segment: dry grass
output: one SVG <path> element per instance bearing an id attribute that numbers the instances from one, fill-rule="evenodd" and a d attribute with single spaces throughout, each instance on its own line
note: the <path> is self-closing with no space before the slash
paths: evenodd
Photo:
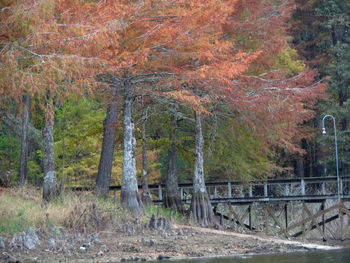
<path id="1" fill-rule="evenodd" d="M 80 231 L 84 228 L 97 230 L 106 229 L 116 224 L 120 224 L 133 219 L 132 215 L 127 211 L 121 207 L 119 203 L 115 203 L 110 200 L 103 200 L 98 198 L 91 192 L 66 192 L 59 198 L 51 202 L 48 206 L 42 205 L 41 190 L 33 187 L 29 186 L 22 189 L 12 188 L 0 188 L 0 233 L 5 234 L 11 234 L 23 231 L 28 225 L 36 228 L 51 227 L 63 227 Z"/>
<path id="2" fill-rule="evenodd" d="M 29 226 L 39 229 L 50 229 L 50 231 L 59 231 L 60 227 L 76 231 L 82 231 L 85 229 L 88 231 L 109 230 L 122 225 L 129 221 L 134 221 L 135 217 L 127 210 L 121 207 L 119 202 L 114 203 L 111 198 L 107 200 L 98 198 L 91 192 L 78 192 L 66 191 L 58 198 L 45 206 L 42 202 L 42 190 L 31 186 L 28 186 L 21 189 L 15 188 L 0 188 L 0 234 L 9 235 L 23 231 Z M 152 214 L 174 219 L 177 222 L 181 222 L 185 219 L 178 214 L 169 209 L 163 209 L 152 206 L 146 208 L 146 213 L 139 219 L 141 224 L 145 224 L 149 219 Z"/>

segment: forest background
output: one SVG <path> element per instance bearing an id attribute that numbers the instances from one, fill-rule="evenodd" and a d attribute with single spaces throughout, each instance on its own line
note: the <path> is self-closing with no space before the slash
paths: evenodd
<path id="1" fill-rule="evenodd" d="M 203 175 L 206 181 L 225 180 L 246 180 L 270 177 L 301 177 L 335 175 L 333 132 L 321 136 L 321 119 L 326 114 L 332 114 L 337 120 L 340 174 L 347 175 L 349 167 L 349 95 L 348 86 L 350 79 L 350 4 L 349 0 L 215 1 L 84 1 L 63 0 L 17 1 L 5 0 L 0 3 L 0 97 L 1 105 L 0 154 L 0 175 L 3 184 L 22 185 L 26 182 L 39 186 L 43 185 L 44 177 L 54 171 L 55 180 L 66 187 L 83 186 L 100 189 L 102 194 L 107 185 L 134 184 L 133 175 L 140 184 L 147 178 L 148 183 L 171 182 L 171 174 L 175 172 L 176 182 L 194 182 Z"/>

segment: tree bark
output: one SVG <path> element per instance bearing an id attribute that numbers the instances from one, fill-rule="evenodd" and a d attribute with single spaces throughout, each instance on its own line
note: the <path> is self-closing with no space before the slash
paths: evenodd
<path id="1" fill-rule="evenodd" d="M 172 128 L 171 143 L 171 147 L 168 152 L 168 167 L 166 179 L 165 183 L 164 206 L 167 207 L 176 209 L 179 213 L 184 213 L 183 206 L 179 192 L 178 186 L 177 167 L 177 146 L 176 144 L 177 138 L 176 134 L 178 117 L 177 119 L 177 108 L 176 106 L 172 115 Z"/>
<path id="2" fill-rule="evenodd" d="M 123 163 L 122 176 L 121 197 L 121 201 L 124 206 L 129 209 L 132 213 L 137 214 L 141 214 L 145 211 L 139 194 L 138 189 L 136 174 L 136 161 L 135 156 L 136 140 L 134 136 L 134 124 L 132 121 L 132 87 L 127 79 L 125 79 L 124 84 L 124 112 L 123 116 L 124 132 L 124 144 Z"/>
<path id="3" fill-rule="evenodd" d="M 43 191 L 43 200 L 49 202 L 58 195 L 57 181 L 54 160 L 53 136 L 54 118 L 54 113 L 53 106 L 48 103 L 47 104 L 45 118 L 45 123 L 43 131 L 44 158 L 44 168 Z"/>
<path id="4" fill-rule="evenodd" d="M 117 120 L 118 114 L 118 106 L 116 100 L 119 94 L 119 83 L 114 83 L 111 85 L 112 91 L 111 97 L 107 109 L 106 117 L 104 121 L 104 129 L 102 147 L 96 182 L 96 191 L 97 195 L 107 198 L 109 193 L 109 188 L 110 184 L 113 161 L 114 150 L 116 129 L 115 125 Z"/>
<path id="5" fill-rule="evenodd" d="M 25 183 L 27 176 L 27 171 L 28 149 L 28 128 L 29 120 L 30 100 L 30 96 L 27 94 L 25 97 L 25 101 L 22 115 L 21 132 L 21 142 L 20 159 L 19 172 L 18 185 L 19 187 L 23 187 Z"/>
<path id="6" fill-rule="evenodd" d="M 194 169 L 193 188 L 193 192 L 190 211 L 196 222 L 203 226 L 217 225 L 217 221 L 213 212 L 209 197 L 206 190 L 204 174 L 203 161 L 204 163 L 203 153 L 204 141 L 202 132 L 201 121 L 201 113 L 195 110 L 195 158 Z"/>
<path id="7" fill-rule="evenodd" d="M 143 166 L 142 173 L 143 182 L 142 185 L 142 200 L 143 204 L 148 206 L 152 205 L 152 201 L 150 195 L 148 184 L 148 175 L 147 158 L 147 154 L 146 133 L 146 129 L 147 113 L 147 109 L 143 111 L 142 122 L 141 132 L 142 142 L 142 168 Z"/>

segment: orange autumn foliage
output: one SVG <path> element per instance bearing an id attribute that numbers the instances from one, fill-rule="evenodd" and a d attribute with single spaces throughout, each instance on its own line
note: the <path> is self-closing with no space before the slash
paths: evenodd
<path id="1" fill-rule="evenodd" d="M 39 94 L 48 89 L 66 93 L 83 93 L 82 88 L 92 84 L 98 84 L 93 75 L 105 73 L 128 79 L 139 87 L 136 93 L 169 97 L 192 106 L 196 110 L 207 112 L 204 105 L 212 101 L 221 100 L 228 104 L 258 135 L 263 142 L 276 144 L 294 152 L 299 150 L 292 142 L 299 129 L 298 125 L 313 117 L 312 105 L 319 99 L 323 99 L 324 87 L 320 84 L 314 84 L 314 72 L 306 70 L 295 76 L 288 78 L 283 70 L 270 70 L 274 63 L 274 58 L 287 46 L 285 24 L 290 14 L 292 0 L 283 0 L 278 4 L 268 0 L 180 0 L 176 1 L 166 0 L 121 1 L 115 0 L 91 1 L 63 0 L 40 0 L 35 2 L 24 0 L 17 0 L 9 9 L 2 13 L 4 33 L 0 39 L 20 38 L 23 42 L 24 48 L 15 48 L 16 52 L 1 52 L 1 58 L 6 68 L 0 77 L 7 79 L 7 84 L 0 85 L 0 95 L 4 94 L 17 98 L 25 90 Z M 18 30 L 22 26 L 16 24 L 18 16 L 28 17 L 30 27 Z M 34 58 L 24 70 L 19 64 L 19 59 L 31 54 Z M 59 89 L 60 83 L 69 80 L 69 85 L 64 89 Z M 6 93 L 4 86 L 11 86 L 11 93 Z M 13 79 L 20 83 L 21 89 L 17 84 L 12 86 Z M 16 68 L 15 73 L 9 72 L 11 68 Z"/>

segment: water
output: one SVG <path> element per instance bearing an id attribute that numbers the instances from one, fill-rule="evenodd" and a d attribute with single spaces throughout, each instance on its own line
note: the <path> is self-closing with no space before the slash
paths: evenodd
<path id="1" fill-rule="evenodd" d="M 281 254 L 261 255 L 241 257 L 222 258 L 208 259 L 199 259 L 183 260 L 177 261 L 183 263 L 350 263 L 350 248 L 345 249 L 325 251 L 318 251 L 304 252 Z M 172 261 L 163 261 L 168 263 Z M 171 262 L 174 263 L 174 261 Z"/>

